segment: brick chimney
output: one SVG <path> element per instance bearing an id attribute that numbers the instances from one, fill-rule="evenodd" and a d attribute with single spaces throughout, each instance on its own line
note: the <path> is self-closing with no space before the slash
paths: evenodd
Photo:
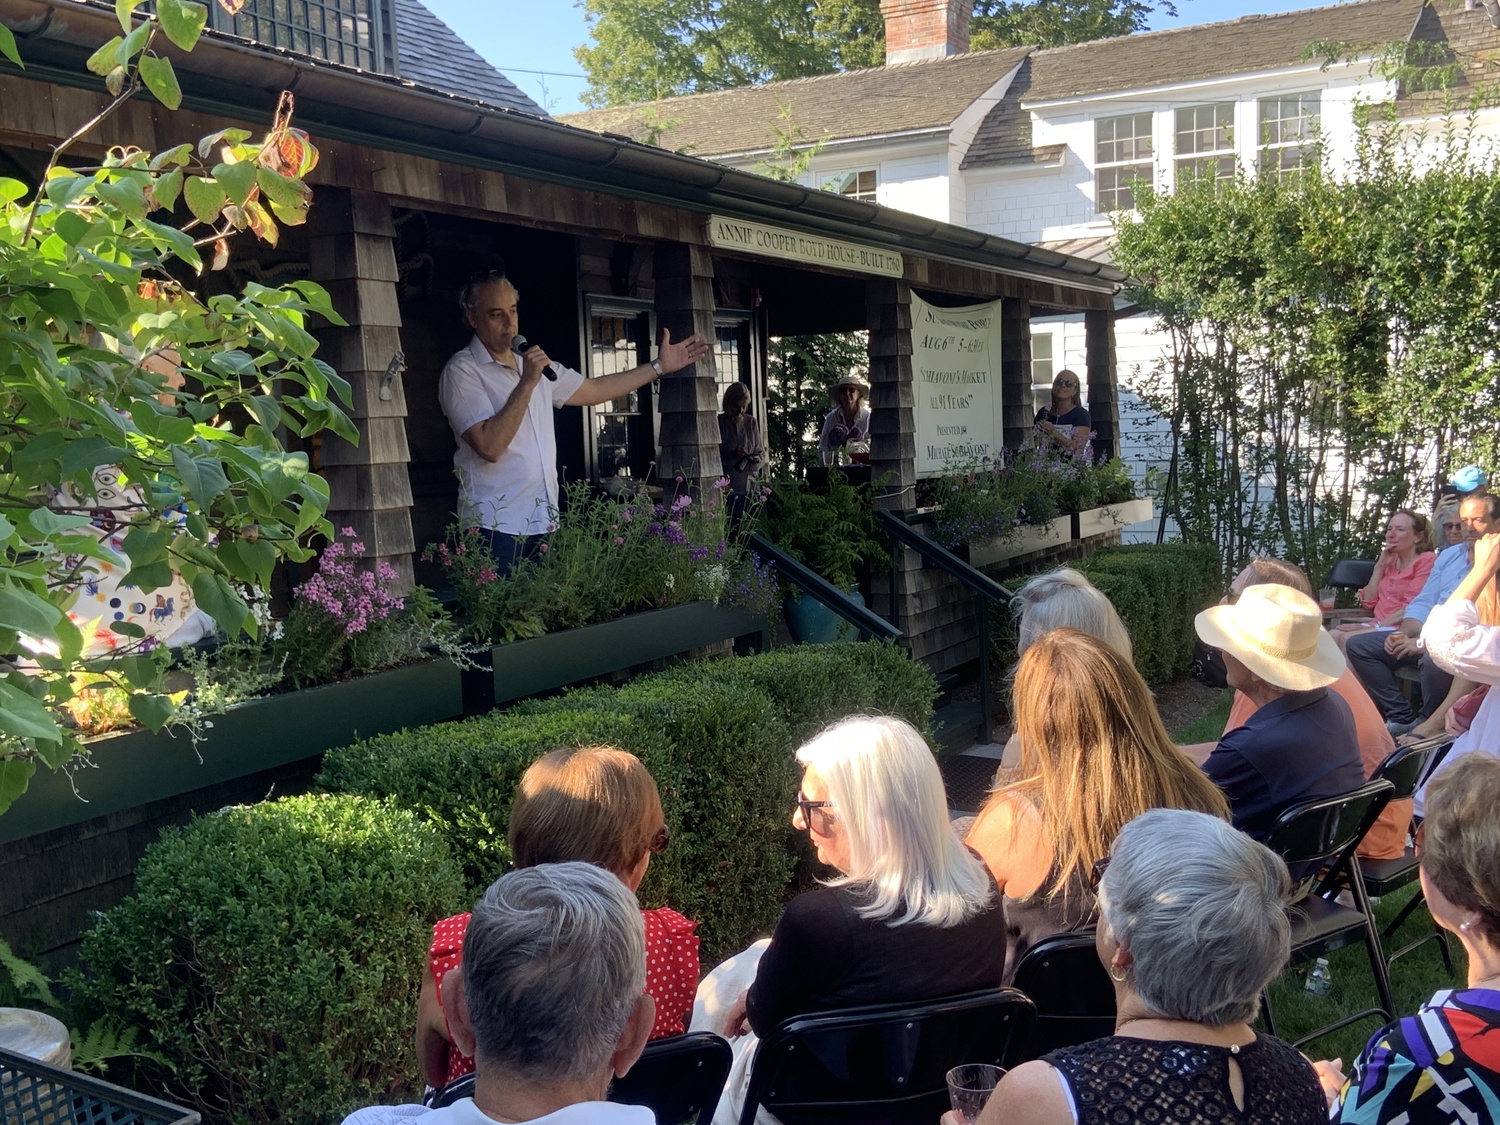
<path id="1" fill-rule="evenodd" d="M 885 21 L 886 57 L 887 64 L 950 56 L 967 52 L 969 45 L 969 24 L 973 9 L 973 0 L 880 0 L 880 9 Z"/>

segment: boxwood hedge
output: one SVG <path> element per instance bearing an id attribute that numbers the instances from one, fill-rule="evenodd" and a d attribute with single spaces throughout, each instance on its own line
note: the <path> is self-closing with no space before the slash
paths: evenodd
<path id="1" fill-rule="evenodd" d="M 861 711 L 900 715 L 925 730 L 930 722 L 935 685 L 926 668 L 892 645 L 848 644 L 789 648 L 753 657 L 693 663 L 635 680 L 621 688 L 590 688 L 461 721 L 371 739 L 327 753 L 320 782 L 331 790 L 391 799 L 439 829 L 459 858 L 472 889 L 484 886 L 510 866 L 504 831 L 520 774 L 539 756 L 561 746 L 606 743 L 638 754 L 658 783 L 673 838 L 671 847 L 653 861 L 640 895 L 647 906 L 668 904 L 697 920 L 706 965 L 772 928 L 791 884 L 802 844 L 793 838 L 788 822 L 799 777 L 792 757 L 796 746 L 833 720 Z"/>

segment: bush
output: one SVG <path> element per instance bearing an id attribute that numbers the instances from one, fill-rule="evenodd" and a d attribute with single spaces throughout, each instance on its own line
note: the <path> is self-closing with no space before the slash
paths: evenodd
<path id="1" fill-rule="evenodd" d="M 1136 667 L 1153 687 L 1167 683 L 1191 669 L 1195 636 L 1193 621 L 1199 611 L 1218 600 L 1222 591 L 1222 569 L 1217 549 L 1211 545 L 1181 543 L 1143 544 L 1105 548 L 1078 564 L 1078 568 L 1111 599 L 1132 637 Z"/>
<path id="2" fill-rule="evenodd" d="M 172 1067 L 155 1085 L 214 1120 L 241 1122 L 337 1122 L 354 1106 L 415 1095 L 414 1066 L 392 1065 L 410 1058 L 417 995 L 432 922 L 465 904 L 465 884 L 440 835 L 408 812 L 356 797 L 305 796 L 222 810 L 165 833 L 140 861 L 134 894 L 105 915 L 83 941 L 83 973 L 73 979 L 80 1008 L 93 1008 L 139 1030 L 140 1046 L 164 1056 Z"/>
<path id="3" fill-rule="evenodd" d="M 636 753 L 656 779 L 673 836 L 672 846 L 653 861 L 640 894 L 646 906 L 669 904 L 698 922 L 705 964 L 737 950 L 775 925 L 804 845 L 794 842 L 789 820 L 798 781 L 792 751 L 831 720 L 862 710 L 899 714 L 923 728 L 929 723 L 935 687 L 927 669 L 887 644 L 806 647 L 733 660 L 700 662 L 636 680 L 622 688 L 591 688 L 472 719 L 372 739 L 327 753 L 320 781 L 335 790 L 390 798 L 439 828 L 459 857 L 472 887 L 486 885 L 511 865 L 504 832 L 519 776 L 537 757 L 561 746 L 606 743 Z"/>

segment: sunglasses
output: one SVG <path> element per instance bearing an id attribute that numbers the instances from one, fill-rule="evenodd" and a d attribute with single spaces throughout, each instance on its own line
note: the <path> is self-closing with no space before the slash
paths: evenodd
<path id="1" fill-rule="evenodd" d="M 1080 385 L 1076 382 L 1070 381 L 1060 381 L 1055 385 L 1062 388 L 1076 388 Z"/>
<path id="2" fill-rule="evenodd" d="M 1446 531 L 1457 530 L 1461 530 L 1464 525 L 1460 522 L 1449 522 L 1445 521 L 1441 525 L 1442 530 Z"/>
<path id="3" fill-rule="evenodd" d="M 833 802 L 825 800 L 814 801 L 807 798 L 800 790 L 796 798 L 796 805 L 800 812 L 805 825 L 810 831 L 813 823 L 812 815 L 815 810 L 828 810 L 834 807 Z M 824 811 L 824 827 L 826 828 L 827 820 L 831 818 L 831 814 Z"/>
<path id="4" fill-rule="evenodd" d="M 1105 873 L 1111 861 L 1111 856 L 1107 855 L 1093 862 L 1090 872 L 1090 889 L 1096 896 Z"/>
<path id="5" fill-rule="evenodd" d="M 653 836 L 648 844 L 648 849 L 651 854 L 658 855 L 665 851 L 670 841 L 671 835 L 669 827 L 664 823 Z"/>

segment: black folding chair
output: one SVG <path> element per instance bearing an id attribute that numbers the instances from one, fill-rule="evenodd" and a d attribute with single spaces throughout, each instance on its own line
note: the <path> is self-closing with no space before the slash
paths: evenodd
<path id="1" fill-rule="evenodd" d="M 1371 560 L 1349 559 L 1340 559 L 1335 562 L 1326 579 L 1324 586 L 1336 589 L 1360 589 L 1367 585 L 1373 573 L 1375 563 Z M 1368 616 L 1361 607 L 1354 610 L 1336 610 L 1325 613 L 1325 617 L 1336 623 L 1348 617 Z"/>
<path id="2" fill-rule="evenodd" d="M 733 1054 L 728 1041 L 716 1034 L 699 1032 L 655 1040 L 649 1043 L 636 1063 L 624 1077 L 616 1079 L 611 1086 L 609 1100 L 614 1103 L 646 1106 L 653 1111 L 657 1125 L 705 1125 L 712 1120 L 732 1064 Z"/>
<path id="3" fill-rule="evenodd" d="M 1442 734 L 1397 748 L 1374 776 L 1391 781 L 1395 789 L 1392 801 L 1411 797 L 1447 754 L 1453 743 L 1452 735 Z M 1381 897 L 1419 878 L 1419 864 L 1414 848 L 1408 845 L 1403 856 L 1387 860 L 1362 859 L 1360 863 L 1367 895 Z M 1451 974 L 1453 966 L 1446 933 L 1434 923 L 1431 931 L 1387 954 L 1387 966 L 1430 941 L 1437 941 L 1445 970 Z M 1382 941 L 1390 940 L 1414 911 L 1426 903 L 1421 887 L 1381 932 Z"/>
<path id="4" fill-rule="evenodd" d="M 199 1125 L 200 1114 L 103 1081 L 46 1064 L 7 1050 L 0 1049 L 0 1122 L 19 1125 L 48 1125 L 52 1123 L 76 1125 Z"/>
<path id="5" fill-rule="evenodd" d="M 739 1125 L 752 1125 L 761 1105 L 787 1125 L 932 1125 L 949 1107 L 945 1073 L 957 1064 L 982 1062 L 1010 1066 L 1026 1041 L 1034 1013 L 1032 1002 L 1015 989 L 1005 988 L 972 993 L 924 1003 L 881 1005 L 796 1017 L 784 1023 L 758 1044 Z"/>
<path id="6" fill-rule="evenodd" d="M 1050 936 L 1031 947 L 1016 968 L 1013 985 L 1031 999 L 1036 1008 L 1035 1021 L 1023 1056 L 1027 1059 L 1037 1058 L 1059 1048 L 1076 1045 L 1114 1034 L 1116 1017 L 1115 988 L 1097 954 L 1094 929 L 1083 931 Z"/>
<path id="7" fill-rule="evenodd" d="M 609 1094 L 610 1102 L 646 1106 L 652 1110 L 658 1125 L 706 1125 L 711 1121 L 732 1064 L 732 1051 L 726 1039 L 711 1033 L 695 1033 L 650 1041 L 627 1075 L 612 1082 Z M 444 1108 L 462 1098 L 474 1096 L 475 1076 L 472 1072 L 449 1083 L 431 1097 L 429 1104 L 433 1109 Z"/>
<path id="8" fill-rule="evenodd" d="M 1292 963 L 1304 962 L 1364 938 L 1381 1007 L 1367 1009 L 1324 1026 L 1295 1041 L 1296 1046 L 1375 1014 L 1390 1022 L 1395 1008 L 1385 959 L 1355 849 L 1395 790 L 1388 780 L 1372 780 L 1349 794 L 1303 802 L 1284 811 L 1270 830 L 1265 844 L 1283 857 L 1296 880 L 1289 909 Z M 1269 994 L 1262 996 L 1267 1031 L 1276 1034 Z M 1348 888 L 1355 902 L 1354 909 L 1337 903 L 1338 892 Z"/>

